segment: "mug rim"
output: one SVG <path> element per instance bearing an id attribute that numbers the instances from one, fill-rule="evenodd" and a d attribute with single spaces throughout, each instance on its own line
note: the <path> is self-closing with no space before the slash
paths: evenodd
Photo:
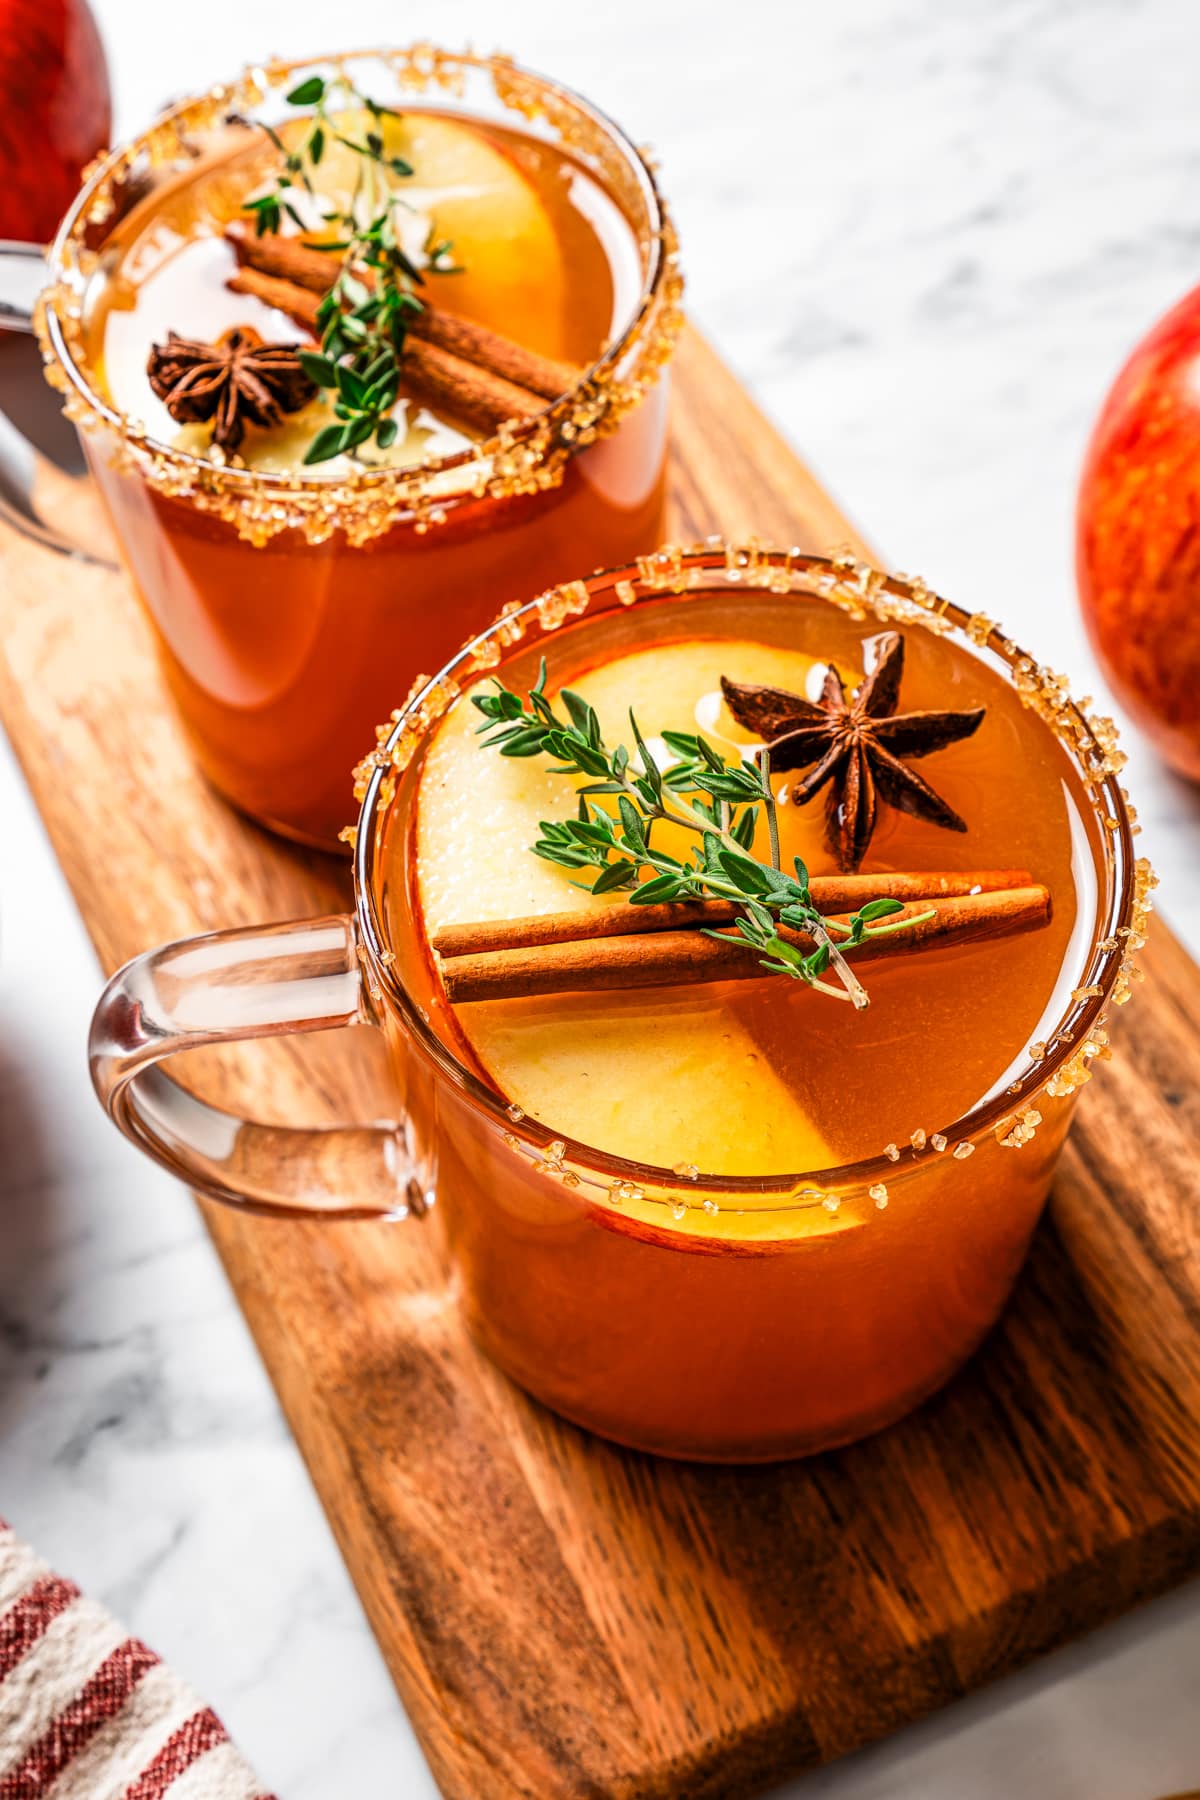
<path id="1" fill-rule="evenodd" d="M 884 574 L 849 555 L 825 557 L 800 550 L 728 545 L 718 538 L 683 550 L 670 547 L 630 565 L 607 569 L 514 607 L 469 642 L 398 709 L 374 756 L 352 839 L 356 913 L 361 945 L 371 964 L 371 976 L 397 1010 L 405 1030 L 441 1073 L 502 1131 L 520 1136 L 540 1154 L 550 1142 L 564 1147 L 557 1160 L 604 1172 L 616 1183 L 744 1197 L 791 1196 L 775 1204 L 749 1207 L 755 1214 L 794 1210 L 812 1197 L 885 1183 L 890 1189 L 920 1173 L 930 1159 L 895 1162 L 884 1152 L 823 1169 L 736 1176 L 699 1171 L 695 1177 L 607 1152 L 521 1114 L 516 1120 L 502 1095 L 467 1068 L 432 1029 L 398 977 L 375 879 L 381 828 L 394 790 L 399 746 L 415 752 L 451 705 L 477 680 L 486 679 L 498 662 L 493 646 L 511 646 L 516 628 L 540 617 L 548 597 L 586 592 L 587 600 L 625 581 L 640 600 L 684 595 L 688 574 L 700 576 L 691 592 L 704 592 L 711 578 L 732 588 L 804 593 L 806 589 L 774 586 L 779 576 L 853 582 L 856 600 L 870 608 L 882 593 L 912 607 L 907 620 L 933 630 L 924 614 L 949 623 L 974 649 L 991 652 L 1011 676 L 1019 664 L 1057 684 L 1055 707 L 1097 762 L 1115 753 L 1115 728 L 1110 720 L 1096 720 L 1065 694 L 1065 685 L 987 620 L 939 596 L 915 578 Z M 1122 757 L 1094 776 L 1093 815 L 1112 854 L 1111 879 L 1098 882 L 1088 954 L 1081 964 L 1082 999 L 1073 996 L 1047 1038 L 1056 1040 L 1054 1050 L 1007 1069 L 1020 1091 L 1014 1096 L 1011 1084 L 933 1133 L 952 1145 L 978 1142 L 1012 1115 L 1020 1116 L 1073 1058 L 1085 1057 L 1121 979 L 1128 983 L 1139 928 L 1156 878 L 1133 850 L 1134 823 L 1118 774 Z M 1088 776 L 1077 754 L 1044 715 L 1043 721 L 1075 765 L 1087 792 Z M 969 635 L 974 620 L 989 626 L 986 635 Z M 814 599 L 832 599 L 809 587 Z"/>
<path id="2" fill-rule="evenodd" d="M 247 67 L 233 82 L 218 84 L 166 106 L 142 129 L 105 153 L 87 170 L 46 254 L 48 277 L 34 317 L 48 371 L 54 368 L 56 385 L 72 389 L 71 405 L 82 412 L 82 422 L 98 422 L 113 431 L 126 449 L 150 457 L 158 479 L 174 473 L 241 498 L 260 493 L 267 499 L 352 504 L 355 497 L 394 493 L 401 505 L 412 505 L 421 486 L 434 483 L 452 471 L 483 467 L 518 453 L 543 472 L 559 456 L 563 467 L 596 438 L 596 421 L 572 426 L 576 415 L 603 412 L 610 395 L 621 417 L 621 368 L 641 347 L 650 366 L 640 383 L 648 387 L 672 352 L 683 318 L 677 307 L 682 288 L 675 229 L 650 158 L 609 115 L 566 84 L 528 68 L 500 52 L 443 51 L 421 41 L 404 46 L 378 46 L 268 61 Z M 98 392 L 70 338 L 77 335 L 90 270 L 83 269 L 77 237 L 92 219 L 105 185 L 117 180 L 141 153 L 173 133 L 178 142 L 206 107 L 216 116 L 239 105 L 259 103 L 299 72 L 373 60 L 399 72 L 406 62 L 435 86 L 450 92 L 455 71 L 473 70 L 532 86 L 540 96 L 568 105 L 614 145 L 632 175 L 646 210 L 646 262 L 637 297 L 621 330 L 565 392 L 533 414 L 459 450 L 412 465 L 356 469 L 333 480 L 219 462 L 161 441 Z M 445 508 L 476 497 L 470 480 L 435 498 Z M 652 329 L 660 302 L 667 308 L 661 326 L 664 354 L 656 360 Z"/>

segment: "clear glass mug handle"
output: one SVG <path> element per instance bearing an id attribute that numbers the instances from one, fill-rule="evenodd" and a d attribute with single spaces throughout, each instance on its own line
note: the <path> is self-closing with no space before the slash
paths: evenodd
<path id="1" fill-rule="evenodd" d="M 215 933 L 166 945 L 135 958 L 115 974 L 98 1002 L 91 1026 L 88 1057 L 96 1093 L 118 1127 L 154 1160 L 210 1198 L 263 1214 L 326 1219 L 400 1218 L 424 1212 L 429 1200 L 409 1153 L 403 1121 L 313 1129 L 259 1124 L 224 1112 L 186 1092 L 159 1065 L 184 1050 L 247 1039 L 373 1023 L 365 1006 L 355 922 L 346 915 Z"/>
<path id="2" fill-rule="evenodd" d="M 29 333 L 33 328 L 33 312 L 37 297 L 46 282 L 47 274 L 44 247 L 33 243 L 0 238 L 0 328 Z"/>

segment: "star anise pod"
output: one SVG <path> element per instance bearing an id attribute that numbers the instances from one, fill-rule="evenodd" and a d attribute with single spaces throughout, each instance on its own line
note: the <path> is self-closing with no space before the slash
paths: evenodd
<path id="1" fill-rule="evenodd" d="M 722 676 L 722 692 L 737 722 L 767 742 L 774 770 L 811 770 L 792 790 L 793 801 L 804 804 L 829 784 L 827 823 L 830 844 L 843 872 L 859 868 L 874 831 L 878 800 L 945 829 L 966 831 L 966 821 L 916 772 L 899 759 L 920 758 L 974 734 L 986 710 L 896 713 L 904 659 L 904 636 L 890 631 L 876 640 L 874 665 L 850 700 L 838 671 L 829 665 L 818 704 L 781 689 L 735 683 Z"/>
<path id="2" fill-rule="evenodd" d="M 299 363 L 300 344 L 265 343 L 252 327 L 235 327 L 211 344 L 188 339 L 169 331 L 166 345 L 153 344 L 146 367 L 151 387 L 176 421 L 186 424 L 214 419 L 213 441 L 226 453 L 235 453 L 242 441 L 247 420 L 261 426 L 279 425 L 284 414 L 299 410 L 316 394 L 316 385 Z"/>

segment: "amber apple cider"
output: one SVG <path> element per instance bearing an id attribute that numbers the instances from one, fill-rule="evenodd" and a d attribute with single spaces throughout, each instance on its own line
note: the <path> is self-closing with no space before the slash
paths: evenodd
<path id="1" fill-rule="evenodd" d="M 547 759 L 510 760 L 479 746 L 479 716 L 464 694 L 419 751 L 387 842 L 387 911 L 402 978 L 451 1052 L 504 1100 L 513 1119 L 554 1133 L 541 1165 L 525 1160 L 514 1131 L 508 1155 L 488 1153 L 468 1121 L 441 1120 L 437 1181 L 472 1317 L 488 1349 L 517 1379 L 570 1416 L 627 1441 L 680 1454 L 772 1456 L 836 1441 L 886 1421 L 945 1378 L 986 1330 L 1014 1279 L 1063 1137 L 1070 1105 L 1026 1089 L 1012 1098 L 1014 1122 L 977 1138 L 968 1119 L 1043 1053 L 1092 960 L 1103 835 L 1071 757 L 1005 678 L 962 645 L 915 624 L 908 628 L 900 710 L 986 708 L 976 735 L 922 761 L 921 771 L 969 824 L 961 836 L 883 806 L 863 871 L 1024 868 L 1053 895 L 1049 924 L 1013 938 L 894 955 L 861 968 L 871 1003 L 863 1012 L 784 979 L 446 1005 L 429 939 L 448 924 L 608 906 L 529 851 L 541 821 L 574 813 L 573 780 L 548 772 Z M 663 730 L 700 731 L 730 760 L 754 747 L 721 700 L 721 675 L 814 697 L 831 662 L 851 689 L 863 678 L 879 628 L 818 599 L 726 594 L 653 601 L 564 628 L 532 650 L 516 649 L 497 672 L 511 689 L 528 689 L 545 649 L 551 692 L 568 685 L 594 704 L 608 743 L 629 742 L 628 708 L 664 759 Z M 784 867 L 798 854 L 813 874 L 836 872 L 821 799 L 799 808 L 786 795 L 796 776 L 775 776 Z M 856 1185 L 846 1167 L 874 1160 L 870 1180 Z"/>

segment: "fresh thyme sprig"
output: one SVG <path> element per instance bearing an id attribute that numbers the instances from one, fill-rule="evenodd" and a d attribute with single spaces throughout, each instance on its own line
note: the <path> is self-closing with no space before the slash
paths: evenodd
<path id="1" fill-rule="evenodd" d="M 303 460 L 312 465 L 355 450 L 373 437 L 379 448 L 388 449 L 398 433 L 392 413 L 399 389 L 399 367 L 410 317 L 424 305 L 415 290 L 424 284 L 422 271 L 402 247 L 395 210 L 406 205 L 394 184 L 414 174 L 411 164 L 386 150 L 382 121 L 400 114 L 363 94 L 345 75 L 327 79 L 313 74 L 287 94 L 288 105 L 312 110 L 303 134 L 293 148 L 269 124 L 261 126 L 281 154 L 276 182 L 268 191 L 245 203 L 258 235 L 279 230 L 286 215 L 305 232 L 311 228 L 290 196 L 298 184 L 321 205 L 313 177 L 331 140 L 357 157 L 355 189 L 346 209 L 325 203 L 323 217 L 343 234 L 317 247 L 342 256 L 336 278 L 320 303 L 316 321 L 321 332 L 320 352 L 300 352 L 300 362 L 317 385 L 336 394 L 334 409 L 338 422 L 317 433 Z M 432 225 L 423 250 L 427 266 L 442 274 L 455 272 L 452 243 L 436 238 Z M 361 138 L 346 136 L 330 106 L 364 109 L 372 122 Z"/>
<path id="2" fill-rule="evenodd" d="M 496 680 L 494 692 L 472 697 L 485 722 L 478 728 L 485 744 L 508 757 L 554 756 L 552 773 L 589 778 L 579 789 L 576 818 L 542 822 L 534 854 L 572 871 L 598 870 L 593 881 L 579 883 L 595 894 L 628 889 L 632 905 L 712 898 L 731 900 L 742 908 L 734 931 L 758 952 L 763 968 L 798 979 L 821 992 L 863 1008 L 869 999 L 847 959 L 866 940 L 908 929 L 933 914 L 879 922 L 905 909 L 895 898 L 868 901 L 844 926 L 822 916 L 814 903 L 804 862 L 795 857 L 792 875 L 781 870 L 776 804 L 770 785 L 769 752 L 761 751 L 755 764 L 727 762 L 700 734 L 665 731 L 661 737 L 675 760 L 665 770 L 657 766 L 631 710 L 629 715 L 635 749 L 604 744 L 597 713 L 584 698 L 567 689 L 560 696 L 568 718 L 559 717 L 545 694 L 547 667 L 543 658 L 538 679 L 525 700 Z M 699 838 L 684 860 L 670 855 L 652 841 L 658 823 L 682 826 Z M 771 860 L 767 864 L 751 855 L 760 809 L 766 814 Z M 806 954 L 778 932 L 780 924 L 809 935 L 815 947 Z M 616 798 L 616 815 L 599 803 L 600 798 Z M 832 968 L 841 986 L 821 979 Z M 728 939 L 729 934 L 707 929 L 706 935 Z"/>

